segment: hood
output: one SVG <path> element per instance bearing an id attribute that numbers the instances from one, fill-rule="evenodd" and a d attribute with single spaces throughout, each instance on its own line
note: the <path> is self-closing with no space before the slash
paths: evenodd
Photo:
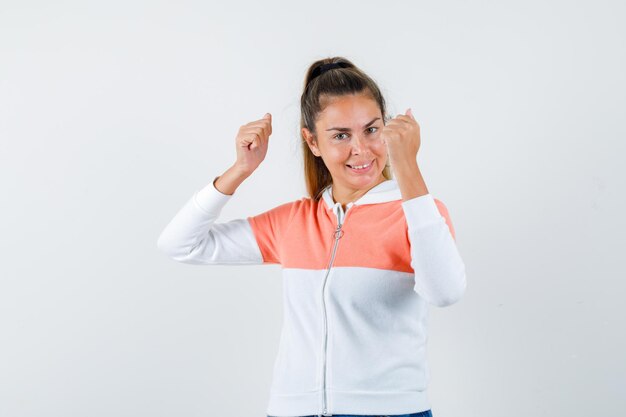
<path id="1" fill-rule="evenodd" d="M 360 205 L 382 203 L 388 202 L 396 200 L 401 200 L 402 196 L 396 180 L 394 178 L 383 182 L 375 186 L 369 190 L 362 196 L 354 202 L 347 204 L 350 205 Z M 331 210 L 335 207 L 340 205 L 339 203 L 335 203 L 332 197 L 332 183 L 323 192 L 322 198 L 324 199 L 327 209 Z"/>

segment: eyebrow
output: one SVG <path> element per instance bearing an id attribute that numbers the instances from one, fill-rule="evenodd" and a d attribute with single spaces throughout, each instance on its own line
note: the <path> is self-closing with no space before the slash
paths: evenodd
<path id="1" fill-rule="evenodd" d="M 326 131 L 336 130 L 341 131 L 349 131 L 352 129 L 348 128 L 338 127 L 332 127 L 334 128 L 326 129 Z M 363 127 L 367 128 L 368 127 L 375 122 L 375 121 L 381 119 L 378 117 L 368 123 Z"/>

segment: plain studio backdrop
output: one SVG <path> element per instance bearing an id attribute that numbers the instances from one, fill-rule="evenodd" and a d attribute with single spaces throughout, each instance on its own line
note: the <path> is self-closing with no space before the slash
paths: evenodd
<path id="1" fill-rule="evenodd" d="M 447 308 L 430 307 L 428 354 L 431 377 L 429 390 L 434 416 L 618 416 L 626 406 L 625 268 L 626 112 L 626 6 L 621 1 L 431 1 L 237 2 L 177 1 L 0 1 L 0 180 L 2 188 L 0 287 L 0 417 L 265 416 L 282 317 L 280 266 L 203 266 L 178 263 L 156 250 L 157 236 L 190 197 L 235 162 L 234 138 L 240 126 L 271 112 L 274 124 L 266 159 L 226 205 L 218 222 L 253 215 L 305 195 L 299 139 L 299 102 L 305 71 L 314 60 L 337 55 L 347 57 L 379 83 L 394 116 L 411 107 L 421 128 L 422 142 L 417 158 L 430 193 L 448 205 L 469 283 L 463 300 Z"/>

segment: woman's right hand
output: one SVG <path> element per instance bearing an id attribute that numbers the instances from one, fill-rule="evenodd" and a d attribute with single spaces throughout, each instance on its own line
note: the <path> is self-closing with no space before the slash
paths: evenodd
<path id="1" fill-rule="evenodd" d="M 267 151 L 269 137 L 272 133 L 271 118 L 271 113 L 266 113 L 263 118 L 253 121 L 241 126 L 235 140 L 236 146 L 237 159 L 234 165 L 239 170 L 250 176 L 265 158 Z"/>

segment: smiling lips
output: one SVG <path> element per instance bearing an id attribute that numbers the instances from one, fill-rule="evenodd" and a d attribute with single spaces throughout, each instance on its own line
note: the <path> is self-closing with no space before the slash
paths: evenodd
<path id="1" fill-rule="evenodd" d="M 346 165 L 349 167 L 354 171 L 367 171 L 372 165 L 374 161 L 374 160 L 367 162 L 356 165 Z"/>

